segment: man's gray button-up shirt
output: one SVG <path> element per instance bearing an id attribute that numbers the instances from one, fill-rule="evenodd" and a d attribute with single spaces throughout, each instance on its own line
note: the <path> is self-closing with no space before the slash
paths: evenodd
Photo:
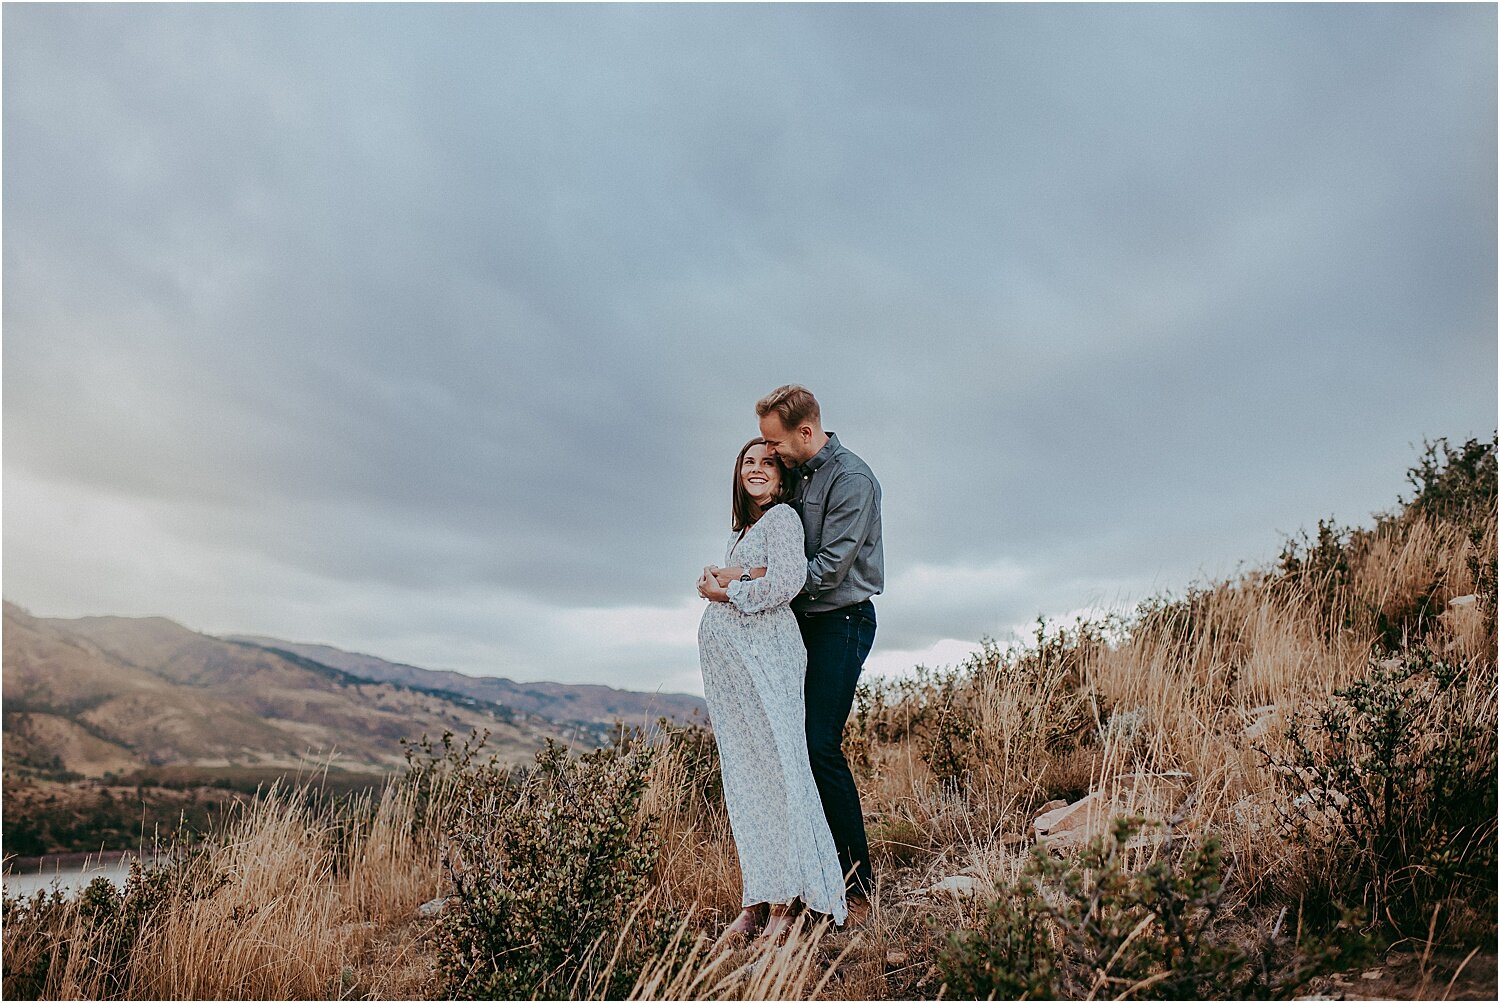
<path id="1" fill-rule="evenodd" d="M 791 604 L 798 612 L 824 612 L 858 603 L 882 591 L 884 574 L 880 508 L 881 488 L 872 471 L 858 456 L 843 446 L 831 431 L 826 445 L 800 468 L 802 476 L 792 503 L 803 519 L 808 577 L 802 593 Z"/>

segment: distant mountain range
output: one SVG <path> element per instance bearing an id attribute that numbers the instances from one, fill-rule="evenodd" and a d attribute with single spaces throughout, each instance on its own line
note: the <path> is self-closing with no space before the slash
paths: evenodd
<path id="1" fill-rule="evenodd" d="M 148 767 L 294 767 L 314 762 L 357 772 L 384 772 L 405 764 L 400 740 L 489 729 L 489 747 L 509 761 L 523 761 L 550 736 L 592 744 L 604 740 L 615 721 L 643 725 L 664 716 L 678 720 L 707 717 L 704 701 L 691 695 L 636 693 L 602 686 L 524 683 L 419 668 L 325 646 L 246 636 L 220 638 L 198 633 L 164 618 L 91 617 L 78 619 L 37 618 L 10 602 L 4 602 L 3 707 L 4 759 L 7 771 L 122 775 Z"/>
<path id="2" fill-rule="evenodd" d="M 551 682 L 518 683 L 501 677 L 477 677 L 449 670 L 430 670 L 319 644 L 292 643 L 254 635 L 228 635 L 225 640 L 252 645 L 274 651 L 289 652 L 362 678 L 399 684 L 425 690 L 435 690 L 502 705 L 520 713 L 533 714 L 556 722 L 612 724 L 616 720 L 637 723 L 660 716 L 682 719 L 696 711 L 706 717 L 706 705 L 701 698 L 683 694 L 656 694 L 622 690 L 600 685 L 576 685 Z"/>

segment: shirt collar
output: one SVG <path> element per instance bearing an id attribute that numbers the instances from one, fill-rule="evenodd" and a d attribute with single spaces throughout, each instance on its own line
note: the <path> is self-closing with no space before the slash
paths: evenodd
<path id="1" fill-rule="evenodd" d="M 809 475 L 827 462 L 839 447 L 839 443 L 834 432 L 828 431 L 828 442 L 817 453 L 798 468 L 805 475 Z"/>

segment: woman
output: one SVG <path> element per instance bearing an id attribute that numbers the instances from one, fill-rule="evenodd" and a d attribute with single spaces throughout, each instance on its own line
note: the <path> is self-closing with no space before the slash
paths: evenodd
<path id="1" fill-rule="evenodd" d="M 800 906 L 845 922 L 845 882 L 809 763 L 805 732 L 804 685 L 806 653 L 790 602 L 802 589 L 807 574 L 801 518 L 787 503 L 792 481 L 761 438 L 753 438 L 738 452 L 733 482 L 732 531 L 726 550 L 725 566 L 751 570 L 723 588 L 710 566 L 699 580 L 699 595 L 711 600 L 700 622 L 699 640 L 705 695 L 720 754 L 725 799 L 741 866 L 743 911 L 726 933 L 749 936 L 764 924 L 764 936 L 779 936 Z"/>

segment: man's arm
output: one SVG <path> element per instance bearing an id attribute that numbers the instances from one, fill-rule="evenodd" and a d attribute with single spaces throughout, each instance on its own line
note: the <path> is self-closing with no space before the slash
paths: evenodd
<path id="1" fill-rule="evenodd" d="M 808 562 L 808 571 L 804 594 L 816 599 L 838 586 L 847 575 L 870 528 L 878 515 L 875 484 L 869 476 L 859 471 L 846 471 L 831 485 L 825 508 L 820 549 Z"/>
<path id="2" fill-rule="evenodd" d="M 730 567 L 714 569 L 714 576 L 721 587 L 727 587 L 730 582 L 738 580 L 746 573 L 753 579 L 761 578 L 767 573 L 767 567 L 761 567 L 746 569 L 736 566 Z"/>

